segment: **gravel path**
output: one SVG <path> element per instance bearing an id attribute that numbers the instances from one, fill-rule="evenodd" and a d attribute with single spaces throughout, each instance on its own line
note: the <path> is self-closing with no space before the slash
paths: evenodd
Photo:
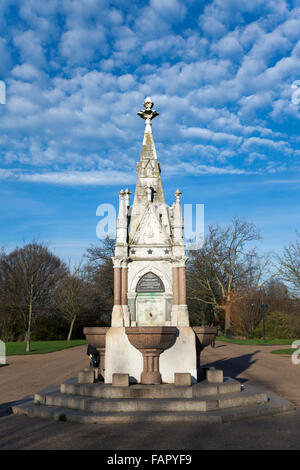
<path id="1" fill-rule="evenodd" d="M 299 449 L 300 408 L 293 412 L 220 425 L 183 424 L 179 426 L 163 423 L 151 423 L 135 425 L 84 425 L 76 423 L 64 423 L 29 417 L 1 414 L 6 405 L 1 405 L 30 395 L 50 385 L 57 384 L 77 375 L 79 370 L 88 366 L 88 359 L 86 355 L 86 345 L 45 355 L 15 356 L 9 358 L 9 366 L 0 368 L 0 449 L 110 449 L 114 451 L 124 449 L 180 449 Z M 202 353 L 201 360 L 203 366 L 213 366 L 223 368 L 225 374 L 240 380 L 274 392 L 298 405 L 300 404 L 300 366 L 293 365 L 290 357 L 270 354 L 271 349 L 278 349 L 278 346 L 246 346 L 217 342 L 216 348 L 207 347 Z"/>
<path id="2" fill-rule="evenodd" d="M 295 365 L 292 363 L 291 356 L 270 354 L 272 350 L 287 349 L 289 346 L 252 346 L 240 345 L 223 342 L 216 342 L 216 348 L 208 347 L 203 350 L 201 357 L 201 362 L 202 366 L 212 366 L 223 369 L 224 374 L 232 377 L 244 382 L 248 381 L 253 385 L 272 391 L 278 395 L 289 400 L 298 406 L 300 405 L 300 365 Z"/>
<path id="3" fill-rule="evenodd" d="M 239 345 L 223 342 L 216 342 L 216 348 L 207 347 L 201 354 L 201 364 L 205 366 L 213 366 L 223 369 L 224 374 L 238 379 L 242 382 L 248 381 L 252 384 L 274 392 L 300 406 L 300 365 L 293 365 L 290 356 L 272 355 L 270 351 L 281 348 L 278 346 L 251 346 Z M 89 361 L 86 355 L 86 346 L 81 346 L 42 355 L 18 356 L 8 356 L 9 365 L 0 368 L 0 404 L 15 401 L 49 386 L 62 383 L 69 378 L 77 376 L 78 372 L 89 365 Z"/>
<path id="4" fill-rule="evenodd" d="M 89 359 L 86 354 L 87 347 L 85 345 L 46 354 L 23 356 L 9 356 L 7 359 L 8 365 L 0 368 L 0 404 L 19 400 L 28 395 L 31 395 L 51 385 L 59 384 L 72 377 L 76 376 L 80 370 L 89 366 Z"/>

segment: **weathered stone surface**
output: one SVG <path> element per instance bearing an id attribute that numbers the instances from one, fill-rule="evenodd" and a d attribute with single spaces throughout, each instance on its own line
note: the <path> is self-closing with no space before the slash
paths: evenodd
<path id="1" fill-rule="evenodd" d="M 172 347 L 165 350 L 160 357 L 160 370 L 163 382 L 172 383 L 174 382 L 174 373 L 190 373 L 192 377 L 192 381 L 194 384 L 197 380 L 196 354 L 195 339 L 195 335 L 191 327 L 184 326 L 186 327 L 177 326 L 178 333 L 175 344 Z"/>
<path id="2" fill-rule="evenodd" d="M 223 372 L 224 371 L 213 368 L 211 368 L 207 370 L 206 377 L 208 383 L 223 383 Z"/>
<path id="3" fill-rule="evenodd" d="M 119 387 L 128 387 L 129 385 L 129 374 L 119 373 L 113 373 L 112 378 L 112 386 Z"/>
<path id="4" fill-rule="evenodd" d="M 94 383 L 95 381 L 95 375 L 93 367 L 88 369 L 84 369 L 79 372 L 78 377 L 78 382 L 79 384 L 90 383 Z"/>
<path id="5" fill-rule="evenodd" d="M 191 374 L 189 373 L 175 373 L 174 376 L 174 380 L 175 386 L 191 386 Z"/>
<path id="6" fill-rule="evenodd" d="M 257 416 L 277 413 L 294 409 L 294 405 L 286 400 L 281 399 L 273 394 L 260 391 L 251 386 L 247 385 L 244 390 L 235 393 L 206 395 L 204 390 L 202 397 L 187 397 L 186 392 L 190 393 L 192 389 L 213 388 L 208 383 L 204 386 L 197 384 L 190 387 L 178 387 L 170 385 L 150 386 L 135 385 L 128 387 L 115 387 L 98 383 L 91 385 L 73 385 L 77 390 L 70 395 L 59 393 L 58 387 L 52 390 L 44 390 L 35 395 L 34 400 L 12 406 L 12 410 L 15 414 L 57 419 L 67 421 L 97 423 L 132 423 L 156 421 L 161 422 L 216 422 L 220 423 Z M 106 391 L 105 395 L 97 397 L 92 393 L 91 389 Z M 164 389 L 172 394 L 166 399 L 160 395 Z M 137 391 L 149 392 L 151 396 L 136 396 Z M 90 393 L 77 394 L 79 388 Z M 119 397 L 113 396 L 112 392 L 118 393 Z M 132 395 L 129 393 L 131 389 L 136 392 Z M 157 396 L 153 392 L 160 392 Z"/>

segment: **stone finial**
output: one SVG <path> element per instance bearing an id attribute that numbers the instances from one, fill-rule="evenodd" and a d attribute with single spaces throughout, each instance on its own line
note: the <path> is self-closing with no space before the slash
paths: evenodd
<path id="1" fill-rule="evenodd" d="M 181 195 L 182 197 L 182 193 L 178 188 L 174 194 L 176 197 L 176 202 L 180 203 Z"/>
<path id="2" fill-rule="evenodd" d="M 121 199 L 123 199 L 125 194 L 125 192 L 122 188 L 119 193 L 120 200 Z"/>
<path id="3" fill-rule="evenodd" d="M 150 97 L 147 97 L 144 102 L 144 107 L 145 109 L 137 113 L 141 118 L 145 120 L 146 129 L 152 129 L 150 128 L 151 124 L 151 120 L 160 114 L 157 111 L 152 109 L 152 108 L 154 104 Z"/>
<path id="4" fill-rule="evenodd" d="M 124 191 L 125 196 L 126 206 L 129 206 L 130 200 L 130 195 L 132 194 L 129 189 L 130 188 L 126 188 L 125 193 Z"/>

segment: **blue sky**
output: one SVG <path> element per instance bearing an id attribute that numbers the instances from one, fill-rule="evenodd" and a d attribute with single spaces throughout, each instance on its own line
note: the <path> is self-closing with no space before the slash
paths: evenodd
<path id="1" fill-rule="evenodd" d="M 233 216 L 243 217 L 257 225 L 264 237 L 259 246 L 262 251 L 279 250 L 295 238 L 295 229 L 299 229 L 300 141 L 299 131 L 300 106 L 298 97 L 300 74 L 300 1 L 272 0 L 185 0 L 116 1 L 96 0 L 3 0 L 0 4 L 0 79 L 6 84 L 6 104 L 0 104 L 0 208 L 0 244 L 9 249 L 35 239 L 46 241 L 53 251 L 76 262 L 91 243 L 96 243 L 97 208 L 100 203 L 117 203 L 118 190 L 127 186 L 134 192 L 137 162 L 140 156 L 144 124 L 137 114 L 146 96 L 150 95 L 160 116 L 152 122 L 167 203 L 172 204 L 177 186 L 183 193 L 183 203 L 205 203 L 205 224 L 228 224 Z"/>

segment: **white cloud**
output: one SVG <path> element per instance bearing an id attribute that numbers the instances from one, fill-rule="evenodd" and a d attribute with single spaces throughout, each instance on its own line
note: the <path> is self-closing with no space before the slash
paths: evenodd
<path id="1" fill-rule="evenodd" d="M 177 0 L 151 1 L 145 6 L 121 3 L 116 6 L 105 0 L 50 0 L 45 5 L 29 0 L 20 6 L 21 22 L 15 17 L 15 27 L 4 31 L 6 39 L 0 39 L 0 45 L 7 48 L 6 61 L 10 63 L 12 49 L 15 62 L 7 81 L 7 104 L 2 111 L 0 150 L 7 164 L 17 162 L 32 174 L 45 175 L 44 168 L 55 173 L 69 171 L 125 170 L 133 171 L 134 163 L 139 157 L 143 126 L 136 114 L 147 95 L 151 95 L 160 114 L 153 127 L 160 159 L 172 160 L 172 150 L 183 159 L 199 158 L 202 165 L 227 168 L 229 160 L 241 169 L 250 164 L 268 170 L 267 163 L 260 155 L 283 162 L 287 156 L 297 156 L 299 152 L 294 132 L 285 126 L 288 119 L 299 120 L 299 109 L 291 103 L 291 82 L 299 78 L 300 26 L 299 8 L 286 8 L 284 1 L 262 1 L 212 0 L 205 6 L 200 18 L 201 31 L 188 21 L 193 4 Z"/>
<path id="2" fill-rule="evenodd" d="M 254 161 L 261 160 L 265 161 L 267 160 L 267 156 L 263 154 L 256 152 L 252 152 L 247 156 L 246 161 L 248 164 L 252 164 Z"/>
<path id="3" fill-rule="evenodd" d="M 183 19 L 186 13 L 186 8 L 183 3 L 177 0 L 164 0 L 163 2 L 160 0 L 150 0 L 150 5 L 155 11 L 156 12 L 167 20 L 169 21 L 173 19 Z"/>
<path id="4" fill-rule="evenodd" d="M 71 29 L 67 31 L 62 35 L 60 48 L 63 56 L 67 58 L 70 63 L 75 64 L 85 64 L 93 60 L 97 53 L 105 51 L 106 47 L 106 42 L 104 29 L 101 24 L 97 24 L 96 27 L 90 28 L 81 28 Z"/>
<path id="5" fill-rule="evenodd" d="M 202 140 L 211 141 L 218 144 L 226 143 L 230 145 L 239 145 L 243 140 L 239 137 L 234 135 L 221 132 L 214 132 L 208 129 L 197 127 L 192 127 L 190 128 L 182 128 L 181 131 L 184 137 L 194 138 L 198 138 Z"/>
<path id="6" fill-rule="evenodd" d="M 193 175 L 197 176 L 202 175 L 226 175 L 240 174 L 238 175 L 245 174 L 253 174 L 253 172 L 247 172 L 246 170 L 232 167 L 232 166 L 223 167 L 219 167 L 200 164 L 194 161 L 190 163 L 184 162 L 180 163 L 176 168 L 172 167 L 167 167 L 166 169 L 167 173 L 172 174 L 178 174 L 180 169 L 181 175 L 183 171 L 186 175 Z"/>
<path id="7" fill-rule="evenodd" d="M 26 182 L 73 186 L 93 185 L 100 186 L 111 186 L 135 183 L 136 177 L 131 173 L 112 171 L 70 171 L 56 172 L 34 173 L 23 173 L 16 169 L 12 170 L 0 169 L 0 179 L 11 179 Z"/>
<path id="8" fill-rule="evenodd" d="M 26 62 L 21 65 L 16 65 L 11 72 L 12 75 L 17 79 L 26 81 L 39 80 L 45 75 L 42 71 L 33 65 L 27 62 Z"/>
<path id="9" fill-rule="evenodd" d="M 39 36 L 32 30 L 28 30 L 26 31 L 17 33 L 14 37 L 14 44 L 17 48 L 20 54 L 22 61 L 30 63 L 38 67 L 45 67 L 46 65 L 45 51 L 41 43 Z"/>
<path id="10" fill-rule="evenodd" d="M 276 141 L 268 139 L 265 139 L 257 137 L 251 137 L 247 139 L 244 142 L 241 147 L 241 151 L 244 151 L 249 152 L 253 150 L 254 151 L 257 149 L 263 148 L 268 149 L 275 150 L 282 153 L 286 155 L 290 155 L 292 152 L 291 148 L 289 143 L 285 141 Z"/>
<path id="11" fill-rule="evenodd" d="M 235 59 L 239 57 L 243 54 L 243 49 L 236 36 L 235 35 L 231 33 L 223 37 L 217 42 L 212 44 L 211 49 L 214 52 L 218 53 L 218 55 L 222 58 L 228 58 Z"/>

